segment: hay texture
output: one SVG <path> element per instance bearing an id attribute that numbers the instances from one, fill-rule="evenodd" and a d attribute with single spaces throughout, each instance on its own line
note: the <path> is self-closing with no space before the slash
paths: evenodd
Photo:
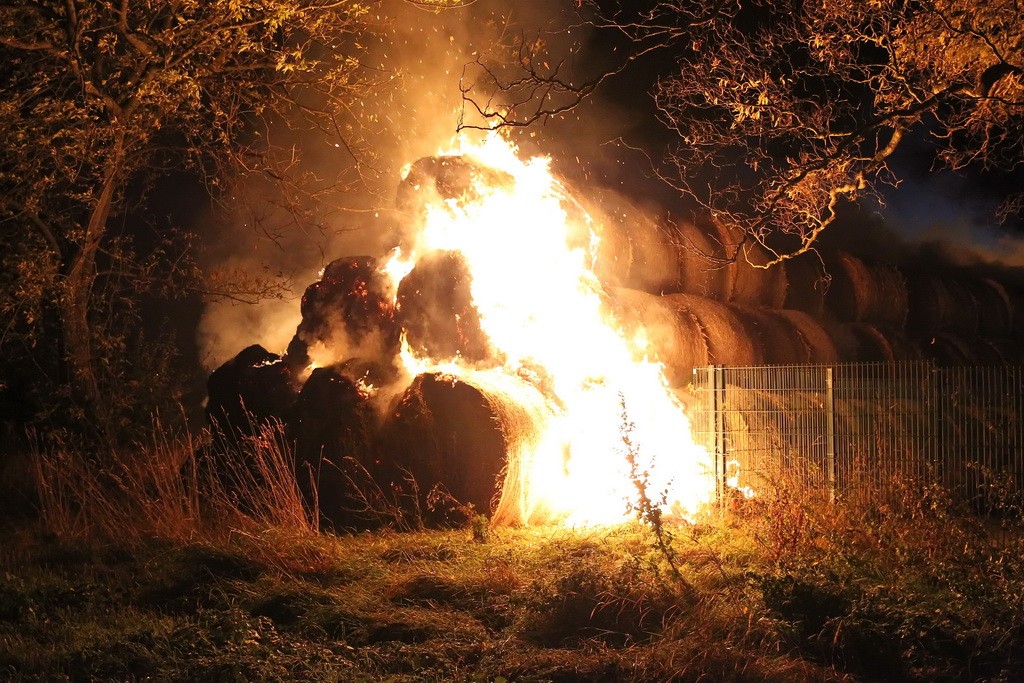
<path id="1" fill-rule="evenodd" d="M 692 381 L 693 368 L 709 365 L 710 361 L 705 333 L 691 311 L 676 307 L 672 298 L 624 288 L 608 289 L 607 303 L 626 337 L 640 342 L 634 346 L 646 347 L 648 359 L 664 364 L 666 377 L 672 387 L 680 387 Z"/>
<path id="2" fill-rule="evenodd" d="M 892 266 L 869 264 L 846 252 L 838 251 L 825 256 L 825 266 L 832 279 L 825 296 L 826 310 L 837 320 L 849 322 L 862 322 L 894 327 L 902 327 L 908 319 L 908 291 L 902 275 Z"/>
<path id="3" fill-rule="evenodd" d="M 802 311 L 820 320 L 825 316 L 825 296 L 830 283 L 830 276 L 817 252 L 807 252 L 783 263 L 786 272 L 787 288 L 783 309 Z"/>
<path id="4" fill-rule="evenodd" d="M 333 530 L 366 526 L 369 521 L 356 514 L 359 507 L 352 490 L 353 466 L 372 467 L 372 445 L 378 421 L 374 410 L 367 397 L 350 377 L 345 376 L 342 366 L 315 368 L 302 387 L 289 418 L 286 431 L 287 440 L 294 446 L 296 480 L 308 509 L 318 508 L 322 528 Z"/>
<path id="5" fill-rule="evenodd" d="M 489 355 L 489 346 L 472 299 L 471 284 L 472 278 L 464 258 L 459 252 L 447 251 L 434 253 L 421 258 L 399 285 L 397 297 L 398 310 L 397 319 L 411 348 L 420 356 L 441 360 L 459 356 L 470 361 L 487 359 Z"/>
<path id="6" fill-rule="evenodd" d="M 666 304 L 679 313 L 690 316 L 696 322 L 703 334 L 708 351 L 708 364 L 733 365 L 760 365 L 763 361 L 763 355 L 757 340 L 753 338 L 744 324 L 742 316 L 735 307 L 713 300 L 688 294 L 665 295 Z"/>
<path id="7" fill-rule="evenodd" d="M 419 498 L 418 502 L 428 519 L 440 524 L 460 522 L 458 504 L 471 504 L 478 513 L 489 514 L 497 500 L 499 478 L 505 467 L 508 451 L 502 408 L 506 399 L 448 375 L 437 373 L 426 373 L 416 377 L 389 412 L 382 427 L 379 450 L 380 466 L 377 472 L 379 484 L 393 488 L 403 489 L 406 496 Z M 427 495 L 436 487 L 442 487 L 455 501 L 442 499 L 431 511 Z M 413 480 L 418 491 L 411 489 Z"/>
<path id="8" fill-rule="evenodd" d="M 908 319 L 908 328 L 919 334 L 947 332 L 970 336 L 976 335 L 979 328 L 979 313 L 976 307 L 976 302 L 969 289 L 960 281 L 953 277 L 924 274 L 915 274 L 908 277 L 908 286 L 910 301 L 910 315 Z"/>
<path id="9" fill-rule="evenodd" d="M 834 341 L 827 331 L 818 320 L 806 312 L 794 310 L 767 311 L 768 314 L 782 318 L 795 330 L 806 352 L 807 362 L 814 364 L 830 364 L 839 362 L 840 358 Z"/>

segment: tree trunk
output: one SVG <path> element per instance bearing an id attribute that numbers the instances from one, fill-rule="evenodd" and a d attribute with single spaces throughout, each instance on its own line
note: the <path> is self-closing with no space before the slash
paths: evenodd
<path id="1" fill-rule="evenodd" d="M 93 286 L 97 276 L 97 257 L 112 209 L 115 191 L 120 178 L 123 155 L 122 141 L 117 139 L 87 224 L 83 244 L 71 263 L 63 283 L 63 291 L 59 304 L 66 357 L 73 389 L 82 401 L 87 418 L 93 422 L 108 443 L 113 444 L 116 435 L 112 417 L 112 407 L 101 390 L 93 350 L 93 331 L 89 315 Z"/>

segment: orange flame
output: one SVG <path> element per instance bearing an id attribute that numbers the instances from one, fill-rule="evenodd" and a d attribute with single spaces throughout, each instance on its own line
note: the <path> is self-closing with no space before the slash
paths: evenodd
<path id="1" fill-rule="evenodd" d="M 509 417 L 514 432 L 506 477 L 495 519 L 525 523 L 555 522 L 573 525 L 613 524 L 629 519 L 629 504 L 637 495 L 636 478 L 642 479 L 650 499 L 661 503 L 663 512 L 689 517 L 713 498 L 715 489 L 709 453 L 692 441 L 690 425 L 659 364 L 645 357 L 646 339 L 627 339 L 602 303 L 603 288 L 593 270 L 600 228 L 571 201 L 549 170 L 550 159 L 539 157 L 522 161 L 511 144 L 493 132 L 479 145 L 463 141 L 454 152 L 509 175 L 513 182 L 490 185 L 485 178 L 473 178 L 472 192 L 455 199 L 438 198 L 427 203 L 422 227 L 404 250 L 396 250 L 382 270 L 396 285 L 420 258 L 437 251 L 460 251 L 470 271 L 472 300 L 495 359 L 493 364 L 470 363 L 459 357 L 443 362 L 418 356 L 404 343 L 401 359 L 410 374 L 434 371 L 448 373 L 519 406 L 519 414 Z"/>

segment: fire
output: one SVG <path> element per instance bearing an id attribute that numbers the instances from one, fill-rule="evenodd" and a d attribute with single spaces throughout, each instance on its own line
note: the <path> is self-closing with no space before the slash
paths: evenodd
<path id="1" fill-rule="evenodd" d="M 451 152 L 490 172 L 471 174 L 470 186 L 458 196 L 423 197 L 422 226 L 394 252 L 382 270 L 397 293 L 399 283 L 420 260 L 433 254 L 459 254 L 468 272 L 471 297 L 487 346 L 486 357 L 433 358 L 418 352 L 403 338 L 401 360 L 408 373 L 442 372 L 513 402 L 521 412 L 515 419 L 502 497 L 494 517 L 527 523 L 554 522 L 577 525 L 614 523 L 627 520 L 639 477 L 666 514 L 690 516 L 714 497 L 714 481 L 708 453 L 692 441 L 690 425 L 679 401 L 666 382 L 660 364 L 645 356 L 646 339 L 626 337 L 606 308 L 604 290 L 593 270 L 600 229 L 552 176 L 549 158 L 519 159 L 516 148 L 495 133 L 478 144 L 463 141 Z"/>

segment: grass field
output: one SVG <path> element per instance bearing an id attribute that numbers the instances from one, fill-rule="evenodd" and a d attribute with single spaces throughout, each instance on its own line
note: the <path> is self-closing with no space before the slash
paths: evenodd
<path id="1" fill-rule="evenodd" d="M 1020 680 L 1024 667 L 1024 542 L 1013 528 L 994 534 L 936 489 L 906 484 L 893 503 L 865 509 L 783 489 L 689 523 L 635 524 L 589 530 L 488 528 L 479 521 L 465 529 L 401 532 L 385 530 L 338 536 L 317 533 L 294 509 L 200 519 L 190 489 L 153 482 L 161 468 L 135 478 L 105 474 L 103 487 L 64 463 L 63 475 L 41 467 L 36 473 L 50 477 L 40 502 L 43 514 L 8 521 L 0 532 L 0 680 L 407 681 L 919 680 L 926 681 Z M 277 507 L 295 506 L 295 497 L 277 495 Z M 92 496 L 75 500 L 74 489 Z"/>

